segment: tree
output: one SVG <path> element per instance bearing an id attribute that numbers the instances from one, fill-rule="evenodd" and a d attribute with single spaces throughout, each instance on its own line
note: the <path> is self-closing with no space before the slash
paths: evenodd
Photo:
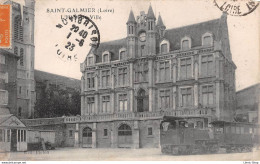
<path id="1" fill-rule="evenodd" d="M 66 116 L 72 115 L 76 115 L 80 114 L 80 92 L 74 90 L 73 93 L 69 93 L 67 90 L 63 90 L 55 88 L 51 89 L 46 90 L 44 93 L 39 99 L 37 99 L 35 106 L 35 117 L 38 118 L 45 118 Z M 71 94 L 71 97 L 68 95 Z"/>

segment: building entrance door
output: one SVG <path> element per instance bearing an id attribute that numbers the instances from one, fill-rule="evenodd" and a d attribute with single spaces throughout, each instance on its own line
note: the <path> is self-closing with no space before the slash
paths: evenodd
<path id="1" fill-rule="evenodd" d="M 122 124 L 118 129 L 118 147 L 121 148 L 131 148 L 132 146 L 132 131 L 130 126 L 126 124 Z"/>
<path id="2" fill-rule="evenodd" d="M 92 148 L 92 129 L 88 127 L 87 127 L 83 129 L 82 136 L 83 142 L 82 147 L 91 148 Z"/>
<path id="3" fill-rule="evenodd" d="M 17 151 L 17 129 L 12 129 L 11 132 L 11 151 Z M 7 135 L 9 135 L 8 133 Z"/>

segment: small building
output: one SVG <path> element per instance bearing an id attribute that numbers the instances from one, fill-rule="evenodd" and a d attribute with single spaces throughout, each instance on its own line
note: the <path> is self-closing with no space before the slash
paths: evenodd
<path id="1" fill-rule="evenodd" d="M 17 151 L 27 151 L 27 130 L 25 125 L 15 116 L 11 114 L 6 114 L 4 115 L 0 115 L 0 152 Z"/>

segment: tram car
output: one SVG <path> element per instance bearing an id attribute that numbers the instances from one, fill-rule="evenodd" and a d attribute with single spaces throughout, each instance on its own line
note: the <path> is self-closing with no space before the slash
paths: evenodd
<path id="1" fill-rule="evenodd" d="M 258 125 L 249 123 L 234 122 L 220 121 L 214 121 L 210 123 L 210 127 L 196 127 L 188 125 L 187 118 L 179 117 L 172 117 L 166 116 L 161 123 L 160 128 L 160 138 L 161 150 L 163 154 L 181 155 L 196 154 L 217 153 L 223 151 L 227 153 L 234 152 L 238 152 L 251 151 L 254 145 L 258 145 Z"/>

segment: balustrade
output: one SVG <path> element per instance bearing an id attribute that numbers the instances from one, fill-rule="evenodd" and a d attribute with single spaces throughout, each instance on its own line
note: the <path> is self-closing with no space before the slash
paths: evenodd
<path id="1" fill-rule="evenodd" d="M 208 108 L 204 109 L 205 108 L 201 109 L 192 109 L 172 110 L 147 112 L 133 113 L 135 112 L 129 113 L 122 113 L 106 114 L 102 114 L 86 115 L 82 116 L 66 117 L 64 120 L 65 123 L 88 122 L 92 122 L 111 121 L 116 120 L 139 119 L 152 119 L 161 118 L 164 116 L 177 116 L 181 117 L 198 116 L 214 116 L 214 112 L 213 114 L 212 109 Z"/>

